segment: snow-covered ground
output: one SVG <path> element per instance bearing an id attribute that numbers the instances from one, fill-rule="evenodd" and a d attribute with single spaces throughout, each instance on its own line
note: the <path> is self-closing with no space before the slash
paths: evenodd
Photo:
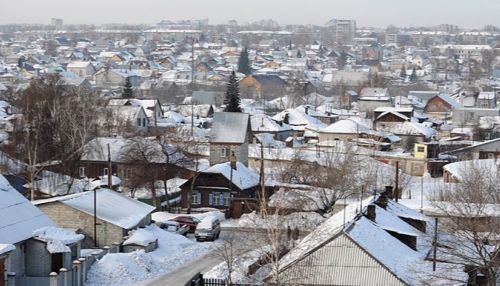
<path id="1" fill-rule="evenodd" d="M 221 243 L 220 241 L 199 243 L 180 235 L 165 231 L 152 224 L 145 229 L 158 239 L 158 249 L 149 253 L 142 251 L 137 251 L 129 253 L 114 253 L 106 255 L 92 266 L 87 277 L 87 286 L 110 285 L 133 285 L 138 282 L 148 280 L 172 271 L 208 253 L 216 248 Z"/>
<path id="2" fill-rule="evenodd" d="M 247 252 L 236 256 L 233 261 L 232 265 L 231 282 L 236 283 L 244 284 L 246 283 L 256 285 L 262 282 L 261 277 L 254 277 L 248 273 L 250 266 L 255 263 L 259 262 L 265 253 L 271 252 L 271 247 L 268 245 Z M 205 278 L 226 279 L 229 277 L 229 271 L 226 262 L 222 262 L 216 266 L 209 271 L 203 274 Z"/>

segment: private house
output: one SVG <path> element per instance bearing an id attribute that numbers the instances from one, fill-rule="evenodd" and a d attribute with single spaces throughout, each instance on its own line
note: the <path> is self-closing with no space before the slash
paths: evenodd
<path id="1" fill-rule="evenodd" d="M 150 123 L 148 116 L 146 112 L 142 106 L 124 105 L 108 105 L 106 108 L 107 112 L 102 114 L 100 119 L 103 129 L 109 133 L 107 134 L 120 134 L 129 132 L 130 133 L 139 132 L 139 133 L 147 131 Z"/>
<path id="2" fill-rule="evenodd" d="M 497 92 L 493 91 L 494 92 L 480 92 L 478 96 L 477 95 L 476 107 L 481 108 L 489 108 L 491 109 L 496 108 L 497 104 Z"/>
<path id="3" fill-rule="evenodd" d="M 83 152 L 79 164 L 79 177 L 96 178 L 102 176 L 106 176 L 110 173 L 121 178 L 125 185 L 137 170 L 139 173 L 144 167 L 145 162 L 133 162 L 137 160 L 129 155 L 131 150 L 143 150 L 148 153 L 147 159 L 148 165 L 155 170 L 155 177 L 159 180 L 172 178 L 178 176 L 184 178 L 189 178 L 192 172 L 185 167 L 190 163 L 182 153 L 173 146 L 169 145 L 165 147 L 165 151 L 170 155 L 168 159 L 160 145 L 156 141 L 142 138 L 135 138 L 129 139 L 114 137 L 98 137 L 87 143 L 83 148 Z M 111 170 L 109 170 L 108 157 L 111 162 Z"/>
<path id="4" fill-rule="evenodd" d="M 445 119 L 451 116 L 453 111 L 462 107 L 455 99 L 446 94 L 440 94 L 435 96 L 428 100 L 424 108 L 424 112 L 434 117 L 439 118 Z"/>
<path id="5" fill-rule="evenodd" d="M 159 119 L 163 118 L 164 113 L 159 100 L 155 99 L 143 99 L 134 98 L 130 99 L 112 99 L 108 101 L 108 106 L 127 106 L 142 107 L 148 119 L 147 122 L 152 124 L 156 123 Z M 141 117 L 141 122 L 140 126 L 142 127 L 143 123 Z M 139 122 L 136 117 L 135 121 Z"/>
<path id="6" fill-rule="evenodd" d="M 127 78 L 128 78 L 130 82 L 133 87 L 139 87 L 141 83 L 141 78 L 139 74 L 134 70 L 122 69 L 110 69 L 102 68 L 93 75 L 93 79 L 98 87 L 123 87 L 125 83 Z"/>
<path id="7" fill-rule="evenodd" d="M 479 125 L 481 118 L 488 117 L 493 117 L 500 116 L 500 108 L 487 108 L 474 107 L 470 108 L 458 108 L 454 110 L 452 115 L 453 125 L 462 127 L 464 126 L 469 127 L 473 127 Z"/>
<path id="8" fill-rule="evenodd" d="M 257 74 L 253 75 L 249 75 L 242 79 L 239 83 L 239 87 L 242 98 L 248 98 L 259 99 L 264 97 L 268 100 L 285 94 L 286 86 L 286 82 L 282 78 L 277 75 L 267 74 Z"/>
<path id="9" fill-rule="evenodd" d="M 472 174 L 480 173 L 483 174 L 496 174 L 498 171 L 498 162 L 496 158 L 491 159 L 477 159 L 461 161 L 450 163 L 443 166 L 443 181 L 447 183 L 459 183 Z"/>
<path id="10" fill-rule="evenodd" d="M 300 107 L 295 109 L 287 109 L 279 113 L 272 117 L 273 120 L 279 123 L 286 124 L 292 128 L 294 137 L 300 137 L 304 136 L 305 132 L 308 130 L 315 132 L 321 129 L 326 127 L 327 125 L 318 119 L 308 114 L 308 112 L 306 109 L 300 110 Z"/>
<path id="11" fill-rule="evenodd" d="M 250 116 L 250 118 L 252 135 L 256 135 L 264 133 L 271 134 L 274 140 L 283 141 L 292 135 L 292 129 L 289 125 L 282 122 L 278 123 L 268 116 L 264 114 L 254 114 Z"/>
<path id="12" fill-rule="evenodd" d="M 83 78 L 90 79 L 96 71 L 95 67 L 93 66 L 91 62 L 79 61 L 72 61 L 70 62 L 69 62 L 66 69 L 68 72 L 72 72 Z"/>
<path id="13" fill-rule="evenodd" d="M 1 285 L 49 285 L 49 273 L 54 272 L 60 273 L 61 268 L 66 268 L 71 272 L 73 260 L 80 258 L 80 242 L 84 237 L 80 234 L 76 234 L 72 231 L 58 228 L 54 222 L 10 185 L 4 177 L 0 175 L 0 184 L 1 188 L 0 195 L 0 268 L 2 276 L 0 280 Z M 6 284 L 4 278 L 6 273 L 13 273 Z M 74 229 L 72 224 L 69 229 Z"/>
<path id="14" fill-rule="evenodd" d="M 470 146 L 468 146 L 443 153 L 444 154 L 451 155 L 456 157 L 461 160 L 467 160 L 490 159 L 495 159 L 500 157 L 500 138 L 486 141 Z"/>
<path id="15" fill-rule="evenodd" d="M 358 108 L 359 112 L 367 113 L 366 114 L 368 118 L 374 118 L 374 109 L 381 107 L 392 107 L 392 102 L 390 97 L 386 88 L 363 88 L 360 93 L 358 100 Z"/>
<path id="16" fill-rule="evenodd" d="M 435 281 L 426 273 L 424 269 L 432 270 L 432 240 L 428 238 L 432 234 L 434 225 L 431 219 L 422 214 L 392 200 L 385 193 L 375 198 L 369 198 L 360 203 L 353 203 L 331 217 L 300 241 L 298 245 L 282 257 L 279 264 L 280 285 L 309 286 L 316 285 L 320 286 L 331 285 L 341 286 L 354 285 L 372 285 L 376 286 L 391 285 L 420 285 L 420 281 L 426 281 L 433 285 L 439 285 L 439 280 Z M 437 267 L 439 277 L 449 277 L 466 284 L 469 278 L 460 265 L 451 265 L 442 254 L 438 263 L 446 263 L 447 267 Z M 264 280 L 270 285 L 277 285 L 276 277 L 272 273 Z M 414 269 L 423 270 L 419 272 Z M 359 210 L 360 205 L 364 206 Z"/>
<path id="17" fill-rule="evenodd" d="M 85 245 L 89 247 L 96 245 L 99 247 L 110 246 L 114 243 L 119 243 L 123 242 L 123 237 L 128 235 L 128 231 L 151 224 L 151 218 L 150 214 L 154 209 L 154 207 L 123 195 L 114 191 L 107 189 L 99 189 L 95 191 L 91 191 L 70 195 L 35 201 L 34 205 L 38 207 L 42 212 L 62 227 L 74 229 L 77 229 L 86 236 Z M 94 230 L 94 212 L 95 210 L 97 219 L 97 238 Z M 95 195 L 96 208 L 94 211 L 94 195 Z"/>
<path id="18" fill-rule="evenodd" d="M 216 112 L 214 114 L 212 126 L 210 134 L 210 156 L 209 161 L 211 165 L 228 162 L 231 155 L 236 156 L 237 160 L 246 166 L 248 166 L 248 150 L 249 136 L 251 129 L 249 114 L 233 112 Z"/>
<path id="19" fill-rule="evenodd" d="M 366 137 L 373 133 L 368 126 L 364 125 L 358 118 L 350 118 L 346 119 L 340 120 L 324 128 L 319 130 L 319 142 L 325 143 L 331 141 L 352 141 L 359 138 Z"/>
<path id="20" fill-rule="evenodd" d="M 242 213 L 248 212 L 250 206 L 257 204 L 257 195 L 259 188 L 259 176 L 242 163 L 236 161 L 226 162 L 214 165 L 200 172 L 197 176 L 190 179 L 185 183 L 181 185 L 181 207 L 187 208 L 188 195 L 193 183 L 193 189 L 191 195 L 191 207 L 195 208 L 206 207 L 210 207 L 225 210 L 229 210 L 232 217 L 240 217 Z"/>
<path id="21" fill-rule="evenodd" d="M 389 110 L 382 112 L 376 110 L 375 113 L 374 124 L 375 130 L 383 130 L 387 128 L 390 129 L 392 126 L 409 121 L 411 117 L 409 117 L 397 111 L 393 110 Z"/>

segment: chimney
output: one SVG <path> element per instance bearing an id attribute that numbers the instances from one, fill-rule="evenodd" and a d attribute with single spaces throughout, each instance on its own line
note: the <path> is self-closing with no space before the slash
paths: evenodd
<path id="1" fill-rule="evenodd" d="M 376 206 L 373 204 L 371 204 L 367 206 L 367 210 L 366 217 L 372 221 L 375 222 L 376 218 Z"/>
<path id="2" fill-rule="evenodd" d="M 385 192 L 384 192 L 387 197 L 392 199 L 393 197 L 393 186 L 386 186 L 385 188 Z"/>
<path id="3" fill-rule="evenodd" d="M 237 164 L 236 164 L 237 162 L 236 157 L 234 153 L 235 152 L 232 152 L 230 158 L 230 163 L 231 169 L 236 170 L 237 170 Z"/>

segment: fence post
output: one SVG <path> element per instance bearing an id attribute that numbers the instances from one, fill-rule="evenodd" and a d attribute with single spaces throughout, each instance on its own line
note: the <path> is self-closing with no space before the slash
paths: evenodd
<path id="1" fill-rule="evenodd" d="M 68 270 L 65 268 L 61 268 L 59 271 L 62 281 L 62 286 L 68 286 Z"/>
<path id="2" fill-rule="evenodd" d="M 109 253 L 110 249 L 110 247 L 109 246 L 105 246 L 103 247 L 104 255 Z"/>
<path id="3" fill-rule="evenodd" d="M 113 253 L 119 253 L 120 251 L 120 243 L 116 242 L 113 242 Z"/>
<path id="4" fill-rule="evenodd" d="M 49 285 L 52 286 L 58 286 L 57 279 L 58 274 L 55 272 L 51 272 L 49 275 Z"/>
<path id="5" fill-rule="evenodd" d="M 10 286 L 15 286 L 15 284 L 16 278 L 15 280 L 16 273 L 14 272 L 8 272 L 7 275 L 7 285 Z"/>
<path id="6" fill-rule="evenodd" d="M 82 280 L 80 279 L 81 273 L 81 265 L 80 261 L 76 260 L 74 260 L 73 263 L 74 282 L 73 286 L 81 286 L 80 281 Z"/>
<path id="7" fill-rule="evenodd" d="M 77 259 L 80 261 L 81 265 L 81 284 L 79 285 L 84 285 L 84 283 L 86 280 L 86 270 L 87 272 L 86 266 L 87 268 L 87 263 L 86 258 L 81 257 L 81 258 Z"/>

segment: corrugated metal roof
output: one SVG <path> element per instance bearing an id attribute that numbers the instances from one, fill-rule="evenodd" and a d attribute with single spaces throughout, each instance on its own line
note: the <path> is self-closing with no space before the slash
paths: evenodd
<path id="1" fill-rule="evenodd" d="M 300 261 L 284 271 L 280 275 L 282 282 L 286 284 L 309 285 L 396 285 L 406 285 L 378 262 L 363 250 L 342 232 L 340 235 L 322 247 L 313 252 Z"/>
<path id="2" fill-rule="evenodd" d="M 210 135 L 210 143 L 244 143 L 246 139 L 246 135 L 248 130 L 249 124 L 249 114 L 244 113 L 230 112 L 218 112 L 214 114 L 212 127 Z"/>

